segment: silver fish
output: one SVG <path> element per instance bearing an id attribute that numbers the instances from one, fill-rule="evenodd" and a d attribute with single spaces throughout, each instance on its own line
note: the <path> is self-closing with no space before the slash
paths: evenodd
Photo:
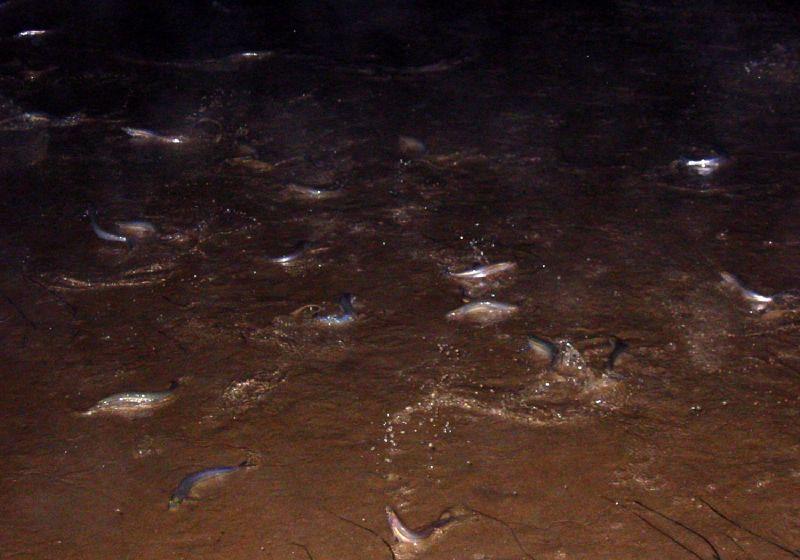
<path id="1" fill-rule="evenodd" d="M 125 243 L 129 243 L 129 239 L 124 236 L 112 233 L 102 229 L 97 222 L 97 212 L 93 209 L 88 211 L 91 226 L 97 237 L 103 240 L 108 241 Z"/>
<path id="2" fill-rule="evenodd" d="M 726 157 L 718 156 L 716 157 L 712 157 L 697 159 L 695 160 L 683 157 L 678 160 L 678 164 L 683 166 L 688 170 L 700 176 L 705 177 L 709 176 L 721 168 L 725 164 L 729 161 Z"/>
<path id="3" fill-rule="evenodd" d="M 392 507 L 386 506 L 385 510 L 389 527 L 393 535 L 398 542 L 407 544 L 418 545 L 422 543 L 434 534 L 437 530 L 441 530 L 452 523 L 463 519 L 465 515 L 456 515 L 449 510 L 444 512 L 436 521 L 418 529 L 414 530 L 410 529 L 402 521 Z"/>
<path id="4" fill-rule="evenodd" d="M 93 406 L 80 414 L 84 416 L 88 416 L 107 413 L 128 416 L 147 414 L 153 410 L 168 403 L 173 399 L 175 390 L 178 386 L 177 382 L 173 382 L 167 391 L 153 392 L 124 392 L 111 395 L 100 400 Z"/>
<path id="5" fill-rule="evenodd" d="M 51 30 L 39 29 L 33 29 L 31 30 L 27 30 L 19 32 L 14 35 L 15 38 L 24 38 L 39 37 L 53 32 Z"/>
<path id="6" fill-rule="evenodd" d="M 491 300 L 482 300 L 469 303 L 447 313 L 446 318 L 449 320 L 467 320 L 483 324 L 499 321 L 518 311 L 518 306 L 511 304 L 507 304 Z"/>
<path id="7" fill-rule="evenodd" d="M 126 235 L 128 239 L 135 238 L 142 239 L 156 235 L 157 231 L 156 227 L 152 223 L 147 221 L 136 220 L 134 221 L 128 221 L 116 222 L 117 229 L 122 233 Z"/>
<path id="8" fill-rule="evenodd" d="M 277 264 L 289 264 L 296 260 L 308 250 L 314 247 L 314 242 L 303 240 L 294 245 L 289 251 L 289 252 L 283 255 L 268 258 L 268 261 Z"/>
<path id="9" fill-rule="evenodd" d="M 291 183 L 286 186 L 285 190 L 288 194 L 311 200 L 322 200 L 340 196 L 342 190 L 338 189 L 328 189 L 308 186 Z"/>
<path id="10" fill-rule="evenodd" d="M 450 272 L 448 276 L 458 279 L 482 279 L 515 269 L 517 264 L 513 262 L 501 262 L 499 263 L 478 266 L 459 272 Z"/>
<path id="11" fill-rule="evenodd" d="M 246 460 L 238 465 L 228 466 L 213 467 L 192 473 L 182 479 L 171 496 L 168 503 L 168 509 L 173 510 L 177 508 L 183 502 L 191 498 L 191 493 L 195 486 L 203 482 L 229 475 L 237 471 L 254 466 Z"/>
<path id="12" fill-rule="evenodd" d="M 164 136 L 149 130 L 128 127 L 124 127 L 121 129 L 134 140 L 139 141 L 166 144 L 181 144 L 187 141 L 186 137 L 180 136 Z"/>
<path id="13" fill-rule="evenodd" d="M 720 273 L 724 284 L 740 294 L 745 300 L 749 302 L 752 308 L 757 311 L 761 311 L 776 300 L 773 296 L 767 296 L 759 294 L 745 287 L 736 277 L 729 273 L 725 272 Z"/>

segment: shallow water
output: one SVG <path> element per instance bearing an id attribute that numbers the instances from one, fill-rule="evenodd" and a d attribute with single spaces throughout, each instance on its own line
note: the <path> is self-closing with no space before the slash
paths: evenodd
<path id="1" fill-rule="evenodd" d="M 414 554 L 426 558 L 713 558 L 791 558 L 800 548 L 797 309 L 790 300 L 759 313 L 721 283 L 720 271 L 732 272 L 750 289 L 766 295 L 798 289 L 800 223 L 798 217 L 800 46 L 791 9 L 751 3 L 718 5 L 621 2 L 598 8 L 437 11 L 434 7 L 333 10 L 318 21 L 311 7 L 272 12 L 241 3 L 179 4 L 163 15 L 115 13 L 111 2 L 83 21 L 76 5 L 10 1 L 0 6 L 3 49 L 0 58 L 0 335 L 4 339 L 0 423 L 0 551 L 8 558 L 307 558 L 358 558 L 390 557 L 385 507 L 390 504 L 412 528 L 426 526 L 451 506 L 477 512 Z M 142 419 L 74 415 L 114 392 L 161 390 L 178 380 L 174 401 Z M 214 486 L 179 511 L 167 511 L 168 496 L 187 473 L 248 460 L 257 467 Z M 97 239 L 84 212 L 93 205 L 102 226 L 141 219 L 154 224 L 158 234 L 129 246 Z M 447 312 L 482 298 L 517 305 L 517 312 L 489 324 L 447 321 Z M 314 313 L 338 313 L 337 300 L 345 291 L 356 295 L 357 320 L 334 328 L 313 321 Z M 557 342 L 569 355 L 556 370 L 526 347 L 529 333 Z M 686 172 L 673 162 L 721 153 L 730 161 L 705 178 Z M 464 283 L 448 274 L 499 261 L 517 263 L 507 273 Z M 604 373 L 611 335 L 630 344 L 610 375 Z M 143 128 L 185 143 L 135 142 L 122 128 Z M 286 265 L 269 261 L 305 239 L 315 247 Z M 55 32 L 21 41 L 13 34 L 41 27 Z"/>

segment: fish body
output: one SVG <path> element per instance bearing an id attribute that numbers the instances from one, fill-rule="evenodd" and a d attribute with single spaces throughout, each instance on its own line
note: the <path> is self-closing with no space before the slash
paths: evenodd
<path id="1" fill-rule="evenodd" d="M 167 509 L 174 510 L 183 502 L 191 497 L 192 490 L 199 484 L 214 479 L 226 476 L 245 468 L 252 467 L 246 460 L 238 465 L 213 467 L 192 473 L 182 479 L 170 497 Z"/>
<path id="2" fill-rule="evenodd" d="M 121 129 L 133 139 L 140 141 L 167 144 L 181 144 L 186 142 L 186 138 L 179 136 L 167 136 L 161 135 L 149 130 L 128 127 L 124 127 Z"/>
<path id="3" fill-rule="evenodd" d="M 286 191 L 291 194 L 310 200 L 322 200 L 332 198 L 340 195 L 340 189 L 328 189 L 303 185 L 293 183 L 286 186 Z"/>
<path id="4" fill-rule="evenodd" d="M 548 361 L 548 367 L 553 368 L 558 365 L 560 358 L 560 353 L 558 347 L 552 342 L 543 338 L 538 337 L 534 335 L 528 335 L 528 347 L 537 354 L 547 359 Z"/>
<path id="5" fill-rule="evenodd" d="M 445 511 L 437 520 L 419 529 L 413 530 L 404 524 L 392 507 L 386 506 L 385 510 L 390 530 L 397 541 L 404 544 L 418 545 L 423 543 L 437 531 L 443 529 L 447 526 L 466 517 L 465 515 L 456 515 L 450 510 Z"/>
<path id="6" fill-rule="evenodd" d="M 470 269 L 459 272 L 450 272 L 449 274 L 452 278 L 461 279 L 481 279 L 496 275 L 516 268 L 516 263 L 510 262 L 501 262 L 487 265 L 476 266 Z"/>
<path id="7" fill-rule="evenodd" d="M 721 272 L 720 274 L 724 283 L 742 296 L 747 301 L 748 301 L 755 310 L 760 311 L 764 309 L 770 304 L 774 302 L 774 297 L 759 294 L 745 287 L 736 277 L 729 273 L 725 272 Z"/>
<path id="8" fill-rule="evenodd" d="M 132 416 L 149 413 L 154 409 L 167 403 L 172 400 L 177 383 L 172 383 L 169 389 L 165 391 L 153 392 L 124 392 L 111 395 L 102 399 L 89 409 L 80 414 L 84 416 L 89 416 L 99 414 L 114 414 L 128 416 Z"/>
<path id="9" fill-rule="evenodd" d="M 356 312 L 353 305 L 354 297 L 351 293 L 345 293 L 340 296 L 338 303 L 341 309 L 341 313 L 328 315 L 319 315 L 315 316 L 314 320 L 319 323 L 329 326 L 338 326 L 347 324 L 353 322 L 356 317 Z"/>
<path id="10" fill-rule="evenodd" d="M 102 229 L 96 221 L 97 215 L 96 211 L 90 209 L 89 215 L 91 226 L 97 237 L 103 240 L 114 242 L 129 243 L 128 237 L 112 233 Z"/>
<path id="11" fill-rule="evenodd" d="M 157 233 L 157 229 L 151 222 L 138 220 L 128 221 L 116 222 L 117 230 L 126 235 L 127 239 L 133 238 L 137 238 L 141 239 L 153 236 Z"/>
<path id="12" fill-rule="evenodd" d="M 39 37 L 47 34 L 52 32 L 50 30 L 40 29 L 33 29 L 31 30 L 27 30 L 19 32 L 14 35 L 15 38 L 24 38 Z"/>
<path id="13" fill-rule="evenodd" d="M 507 304 L 491 300 L 482 300 L 469 303 L 447 313 L 446 318 L 449 320 L 467 320 L 480 323 L 488 323 L 501 320 L 518 311 L 518 306 L 511 304 Z"/>
<path id="14" fill-rule="evenodd" d="M 313 247 L 314 243 L 309 241 L 303 240 L 294 245 L 289 251 L 289 252 L 283 255 L 269 258 L 269 262 L 280 264 L 288 264 L 295 261 L 309 249 Z"/>
<path id="15" fill-rule="evenodd" d="M 684 157 L 680 158 L 677 163 L 689 171 L 703 177 L 709 176 L 721 168 L 725 164 L 728 162 L 728 158 L 721 156 L 715 156 L 717 157 L 712 157 L 696 159 L 691 159 Z"/>

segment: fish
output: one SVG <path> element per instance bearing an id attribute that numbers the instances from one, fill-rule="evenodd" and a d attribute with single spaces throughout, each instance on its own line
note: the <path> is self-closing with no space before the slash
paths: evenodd
<path id="1" fill-rule="evenodd" d="M 44 29 L 30 29 L 32 30 L 27 30 L 19 32 L 14 35 L 15 38 L 24 38 L 37 37 L 52 33 L 52 31 Z"/>
<path id="2" fill-rule="evenodd" d="M 740 294 L 745 300 L 749 302 L 752 308 L 757 311 L 761 311 L 774 302 L 775 300 L 774 296 L 767 296 L 759 294 L 745 287 L 736 277 L 729 273 L 724 271 L 720 273 L 724 284 Z"/>
<path id="3" fill-rule="evenodd" d="M 288 194 L 298 196 L 302 198 L 313 200 L 323 200 L 339 196 L 341 193 L 341 189 L 328 189 L 291 183 L 286 186 L 285 190 Z"/>
<path id="4" fill-rule="evenodd" d="M 501 262 L 487 265 L 477 265 L 469 269 L 459 272 L 450 272 L 448 273 L 450 277 L 458 279 L 482 279 L 515 269 L 517 264 L 513 262 Z"/>
<path id="5" fill-rule="evenodd" d="M 149 130 L 127 127 L 122 127 L 122 130 L 134 140 L 138 141 L 147 142 L 167 144 L 182 144 L 188 140 L 182 136 L 164 136 Z"/>
<path id="6" fill-rule="evenodd" d="M 168 403 L 174 398 L 174 391 L 178 386 L 178 382 L 172 382 L 170 386 L 166 391 L 152 392 L 124 392 L 111 395 L 102 399 L 89 409 L 80 413 L 81 416 L 90 416 L 98 414 L 114 414 L 126 416 L 147 415 L 155 409 Z"/>
<path id="7" fill-rule="evenodd" d="M 423 543 L 436 532 L 457 521 L 464 519 L 467 515 L 457 515 L 451 510 L 447 510 L 435 521 L 425 526 L 415 530 L 409 528 L 405 525 L 391 506 L 386 506 L 385 510 L 390 530 L 397 541 L 404 544 L 418 545 Z"/>
<path id="8" fill-rule="evenodd" d="M 91 208 L 88 212 L 91 226 L 98 238 L 106 241 L 126 243 L 130 244 L 128 237 L 116 234 L 104 230 L 97 224 L 97 211 Z"/>
<path id="9" fill-rule="evenodd" d="M 314 320 L 319 323 L 329 326 L 338 326 L 350 323 L 354 321 L 356 317 L 356 312 L 353 306 L 354 296 L 349 293 L 345 293 L 340 296 L 338 303 L 342 311 L 340 314 L 320 315 L 315 315 Z"/>
<path id="10" fill-rule="evenodd" d="M 133 221 L 128 221 L 116 222 L 117 229 L 122 233 L 126 235 L 127 239 L 135 238 L 138 239 L 142 239 L 153 236 L 157 233 L 157 229 L 151 222 L 139 220 L 135 220 Z"/>
<path id="11" fill-rule="evenodd" d="M 623 340 L 613 335 L 609 340 L 612 349 L 607 359 L 605 369 L 606 373 L 612 373 L 617 359 L 622 353 L 626 352 L 629 347 L 629 344 Z"/>
<path id="12" fill-rule="evenodd" d="M 251 468 L 255 466 L 247 460 L 239 464 L 232 466 L 220 466 L 208 468 L 190 474 L 186 476 L 181 480 L 169 499 L 168 506 L 168 510 L 175 510 L 185 501 L 191 499 L 192 490 L 199 484 L 213 479 L 229 475 L 242 469 Z"/>
<path id="13" fill-rule="evenodd" d="M 447 313 L 445 317 L 449 320 L 469 320 L 474 322 L 487 324 L 501 320 L 518 311 L 518 306 L 499 302 L 491 300 L 482 300 L 469 303 Z"/>
<path id="14" fill-rule="evenodd" d="M 534 335 L 529 335 L 527 340 L 529 348 L 539 355 L 548 359 L 548 368 L 555 368 L 558 364 L 560 360 L 560 352 L 557 346 L 552 342 L 543 338 L 538 337 Z"/>
<path id="15" fill-rule="evenodd" d="M 730 160 L 723 156 L 715 156 L 717 157 L 712 157 L 697 159 L 690 159 L 682 156 L 676 163 L 699 176 L 704 177 L 709 176 L 718 170 Z"/>
<path id="16" fill-rule="evenodd" d="M 302 240 L 295 244 L 289 251 L 289 252 L 283 255 L 268 258 L 268 261 L 277 264 L 290 264 L 296 260 L 315 245 L 312 241 Z"/>
<path id="17" fill-rule="evenodd" d="M 91 227 L 98 238 L 107 241 L 126 243 L 130 246 L 134 240 L 140 240 L 157 235 L 157 229 L 151 222 L 140 220 L 115 222 L 119 233 L 112 233 L 101 228 L 97 222 L 97 211 L 94 209 L 89 209 L 87 213 L 90 219 Z"/>

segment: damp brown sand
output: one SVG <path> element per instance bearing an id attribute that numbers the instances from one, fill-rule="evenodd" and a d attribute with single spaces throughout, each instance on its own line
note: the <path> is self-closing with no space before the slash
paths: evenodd
<path id="1" fill-rule="evenodd" d="M 719 270 L 731 271 L 760 294 L 796 288 L 798 229 L 795 179 L 800 168 L 788 130 L 797 125 L 793 58 L 800 45 L 787 39 L 780 14 L 765 11 L 745 42 L 716 38 L 702 18 L 680 26 L 693 13 L 634 4 L 619 7 L 614 21 L 583 10 L 537 18 L 544 52 L 496 50 L 443 72 L 390 72 L 383 67 L 318 59 L 307 67 L 276 56 L 271 75 L 246 66 L 228 74 L 224 87 L 209 73 L 125 67 L 114 78 L 138 88 L 137 110 L 115 107 L 133 125 L 192 134 L 192 111 L 202 108 L 227 131 L 218 143 L 197 141 L 184 151 L 132 147 L 111 124 L 48 132 L 47 155 L 5 164 L 0 251 L 0 335 L 3 339 L 0 402 L 0 550 L 14 558 L 305 558 L 304 544 L 315 558 L 390 558 L 384 508 L 391 504 L 411 527 L 423 526 L 456 504 L 484 514 L 442 533 L 420 558 L 640 559 L 702 557 L 781 558 L 800 547 L 800 486 L 798 333 L 794 309 L 759 315 L 719 284 Z M 485 326 L 446 321 L 465 295 L 446 272 L 503 260 L 517 263 L 514 272 L 470 288 L 472 299 L 495 298 L 520 308 L 503 322 Z M 146 418 L 79 417 L 74 414 L 113 392 L 158 390 L 181 379 L 174 402 Z M 82 215 L 89 201 L 100 207 L 107 222 L 147 219 L 168 237 L 123 248 L 99 241 Z M 170 493 L 187 472 L 254 459 L 259 468 L 209 488 L 179 512 L 166 510 Z M 706 182 L 675 175 L 669 165 L 687 150 L 722 140 L 735 157 L 730 166 Z M 554 372 L 523 349 L 528 334 L 574 343 L 587 367 Z M 358 317 L 352 324 L 328 329 L 293 311 L 310 304 L 332 311 L 342 292 L 355 293 Z M 282 268 L 267 259 L 303 238 L 327 247 Z M 225 164 L 242 142 L 275 169 L 256 173 Z M 600 382 L 612 334 L 630 343 L 609 382 Z M 283 196 L 290 183 L 337 190 L 337 197 L 311 201 Z M 422 140 L 428 152 L 409 162 L 396 152 L 398 135 Z M 736 9 L 715 11 L 716 28 L 739 29 Z M 642 55 L 636 40 L 662 37 L 662 54 Z M 607 50 L 588 40 L 563 50 L 573 34 L 606 39 Z M 29 96 L 6 75 L 2 95 Z M 163 97 L 174 82 L 187 86 L 179 101 Z M 56 70 L 52 79 L 80 80 L 79 70 Z M 43 84 L 41 98 L 57 94 Z"/>

